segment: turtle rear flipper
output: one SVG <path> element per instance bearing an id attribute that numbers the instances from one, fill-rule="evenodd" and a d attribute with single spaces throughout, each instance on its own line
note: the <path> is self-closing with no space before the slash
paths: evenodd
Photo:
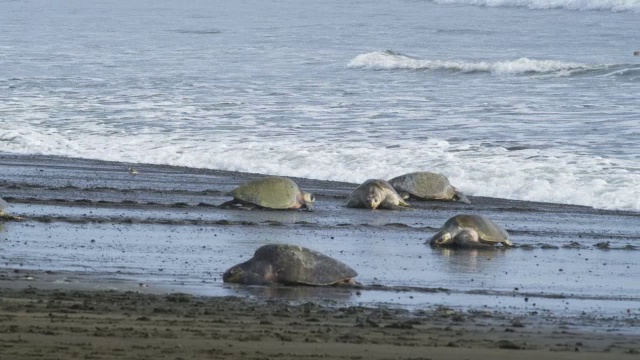
<path id="1" fill-rule="evenodd" d="M 23 220 L 23 218 L 9 214 L 5 212 L 5 209 L 7 209 L 9 205 L 5 200 L 0 197 L 0 220 L 15 221 Z"/>
<path id="2" fill-rule="evenodd" d="M 24 220 L 24 218 L 17 216 L 12 215 L 7 213 L 3 211 L 0 211 L 0 220 L 11 221 L 19 221 Z"/>
<path id="3" fill-rule="evenodd" d="M 408 200 L 411 196 L 412 195 L 408 192 L 404 191 L 397 191 L 397 192 L 403 200 Z"/>
<path id="4" fill-rule="evenodd" d="M 511 247 L 515 246 L 513 242 L 508 239 L 506 239 L 506 240 L 502 242 L 502 245 L 506 247 Z"/>

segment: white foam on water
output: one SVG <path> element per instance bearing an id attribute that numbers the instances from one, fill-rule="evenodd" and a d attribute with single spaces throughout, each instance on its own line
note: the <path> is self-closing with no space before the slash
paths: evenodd
<path id="1" fill-rule="evenodd" d="M 433 0 L 425 6 L 425 2 L 387 1 L 349 3 L 346 7 L 307 5 L 298 8 L 285 1 L 258 10 L 264 15 L 248 27 L 246 7 L 229 5 L 224 16 L 213 3 L 160 7 L 133 6 L 127 1 L 82 3 L 80 16 L 70 16 L 77 4 L 62 7 L 29 2 L 6 2 L 0 12 L 4 59 L 0 68 L 0 152 L 51 155 L 212 168 L 360 182 L 371 177 L 387 178 L 413 170 L 436 170 L 448 175 L 454 184 L 470 194 L 578 204 L 608 208 L 640 210 L 637 128 L 638 69 L 634 34 L 636 13 L 612 13 L 637 10 L 638 1 Z M 413 53 L 430 52 L 421 59 L 392 52 L 367 52 L 391 46 Z M 526 8 L 603 9 L 601 12 L 535 11 Z M 220 28 L 220 33 L 210 37 L 190 32 Z M 477 6 L 509 6 L 494 12 Z M 140 16 L 140 22 L 122 22 L 129 16 Z M 505 16 L 504 21 L 494 22 L 496 13 Z M 78 38 L 78 29 L 88 31 Z M 212 17 L 191 17 L 205 13 Z"/>
<path id="2" fill-rule="evenodd" d="M 555 73 L 561 76 L 568 76 L 575 72 L 581 72 L 589 70 L 598 70 L 606 68 L 606 65 L 592 65 L 552 60 L 538 60 L 523 58 L 507 61 L 487 62 L 483 61 L 473 62 L 458 60 L 421 60 L 391 51 L 376 51 L 358 55 L 349 62 L 347 68 L 360 68 L 374 70 L 444 70 L 461 72 L 465 73 L 480 72 L 492 73 L 497 75 L 544 74 Z"/>
<path id="3" fill-rule="evenodd" d="M 619 12 L 623 11 L 640 12 L 640 0 L 429 0 L 434 3 L 440 4 L 473 5 L 491 7 L 522 7 L 539 10 L 550 9 L 561 9 L 583 11 L 601 10 Z"/>
<path id="4" fill-rule="evenodd" d="M 186 140 L 184 134 L 169 133 L 161 134 L 89 134 L 81 132 L 43 132 L 38 128 L 27 126 L 14 126 L 12 130 L 0 132 L 0 151 L 5 152 L 29 154 L 36 153 L 117 161 L 162 164 L 344 181 L 359 183 L 369 178 L 389 178 L 408 172 L 425 170 L 438 171 L 448 176 L 453 184 L 469 195 L 584 205 L 598 208 L 640 211 L 640 170 L 635 162 L 569 153 L 556 149 L 526 149 L 511 151 L 499 146 L 487 146 L 473 143 L 453 144 L 440 139 L 418 140 L 393 140 L 386 143 L 357 141 L 336 138 L 330 141 L 314 141 L 293 136 L 278 136 L 267 140 L 256 134 L 242 134 L 240 138 L 231 133 L 213 138 L 206 134 Z"/>

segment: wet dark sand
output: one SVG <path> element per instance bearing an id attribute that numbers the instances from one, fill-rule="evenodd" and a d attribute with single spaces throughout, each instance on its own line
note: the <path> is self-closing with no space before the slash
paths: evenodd
<path id="1" fill-rule="evenodd" d="M 229 199 L 226 193 L 241 183 L 260 175 L 210 170 L 35 156 L 0 155 L 0 195 L 11 204 L 9 211 L 27 220 L 3 223 L 0 232 L 0 334 L 0 358 L 42 358 L 43 353 L 55 358 L 296 358 L 321 356 L 329 358 L 429 358 L 434 359 L 492 357 L 571 358 L 633 357 L 640 349 L 640 213 L 599 210 L 586 207 L 470 196 L 472 204 L 437 202 L 412 202 L 413 209 L 405 211 L 372 211 L 343 208 L 344 201 L 356 184 L 296 179 L 302 188 L 317 194 L 316 212 L 219 210 L 216 206 Z M 361 288 L 247 287 L 222 284 L 221 274 L 225 269 L 250 257 L 256 248 L 269 242 L 292 243 L 310 247 L 346 262 L 358 271 Z M 483 213 L 506 227 L 518 248 L 492 251 L 437 251 L 423 244 L 448 217 L 460 213 Z"/>
<path id="2" fill-rule="evenodd" d="M 19 292 L 0 288 L 0 355 L 4 359 L 70 359 L 74 358 L 107 359 L 285 359 L 318 358 L 353 359 L 514 359 L 632 359 L 638 356 L 638 337 L 607 332 L 584 331 L 571 320 L 556 322 L 489 312 L 460 312 L 447 307 L 415 312 L 388 307 L 332 306 L 311 302 L 295 305 L 280 301 L 255 300 L 232 297 L 194 297 L 186 294 L 148 295 L 130 292 L 52 291 L 30 288 Z"/>

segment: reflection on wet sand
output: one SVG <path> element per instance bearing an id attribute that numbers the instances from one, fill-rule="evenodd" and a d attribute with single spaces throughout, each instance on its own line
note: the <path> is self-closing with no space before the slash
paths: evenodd
<path id="1" fill-rule="evenodd" d="M 324 299 L 330 301 L 343 302 L 350 301 L 357 291 L 356 287 L 339 286 L 325 287 L 303 286 L 288 286 L 277 284 L 258 286 L 224 285 L 235 291 L 238 295 L 249 296 L 272 299 L 289 300 L 295 301 L 313 299 Z"/>
<path id="2" fill-rule="evenodd" d="M 505 251 L 500 249 L 452 249 L 434 248 L 433 253 L 445 259 L 444 263 L 447 265 L 447 271 L 467 273 L 471 271 L 476 271 L 480 268 L 492 263 L 490 261 L 496 259 L 505 255 Z"/>

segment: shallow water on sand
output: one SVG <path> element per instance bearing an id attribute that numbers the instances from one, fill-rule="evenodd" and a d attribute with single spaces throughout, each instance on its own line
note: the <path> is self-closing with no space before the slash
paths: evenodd
<path id="1" fill-rule="evenodd" d="M 584 249 L 514 249 L 503 251 L 452 251 L 431 249 L 423 243 L 434 232 L 393 226 L 351 226 L 339 227 L 284 224 L 277 226 L 265 224 L 249 225 L 169 225 L 106 223 L 102 224 L 56 222 L 40 224 L 24 223 L 7 224 L 3 233 L 4 266 L 35 270 L 80 273 L 98 278 L 120 278 L 179 291 L 210 295 L 227 295 L 237 292 L 251 294 L 260 293 L 266 289 L 252 290 L 221 284 L 221 274 L 228 268 L 251 257 L 254 250 L 267 243 L 288 243 L 310 247 L 347 263 L 359 272 L 358 281 L 368 285 L 377 284 L 393 288 L 392 292 L 376 291 L 371 294 L 364 290 L 355 296 L 355 291 L 311 292 L 312 297 L 335 297 L 356 302 L 390 302 L 414 306 L 421 301 L 435 301 L 461 306 L 469 305 L 469 294 L 473 293 L 478 301 L 492 305 L 531 308 L 542 302 L 553 303 L 550 299 L 563 298 L 555 305 L 580 312 L 587 303 L 605 313 L 626 310 L 639 300 L 637 250 L 599 250 L 582 241 Z M 441 293 L 430 293 L 435 288 L 449 289 Z M 118 210 L 117 213 L 128 215 L 127 211 Z M 394 288 L 404 290 L 397 295 Z"/>
<path id="2" fill-rule="evenodd" d="M 126 164 L 42 158 L 5 157 L 1 160 L 6 177 L 0 185 L 2 195 L 11 203 L 10 212 L 27 217 L 27 221 L 5 223 L 0 231 L 0 266 L 36 278 L 41 274 L 55 274 L 60 285 L 87 284 L 104 288 L 120 288 L 137 284 L 153 291 L 175 291 L 214 296 L 231 295 L 286 298 L 297 301 L 318 300 L 368 304 L 387 303 L 409 307 L 444 305 L 463 308 L 508 309 L 515 312 L 550 311 L 559 314 L 591 313 L 595 316 L 637 317 L 640 313 L 640 266 L 637 261 L 640 242 L 640 217 L 637 213 L 596 210 L 584 207 L 472 197 L 472 204 L 436 202 L 413 203 L 413 209 L 402 211 L 374 211 L 343 208 L 344 201 L 355 185 L 299 179 L 303 187 L 317 194 L 316 212 L 223 210 L 212 206 L 229 199 L 225 192 L 256 175 L 140 165 L 137 177 L 128 173 Z M 221 274 L 228 268 L 249 258 L 259 246 L 275 242 L 306 246 L 345 262 L 358 271 L 357 280 L 364 285 L 364 289 L 251 287 L 222 284 Z M 489 251 L 457 251 L 432 249 L 425 244 L 446 219 L 457 213 L 483 213 L 505 227 L 518 247 L 513 249 Z M 65 173 L 63 182 L 58 175 Z"/>

